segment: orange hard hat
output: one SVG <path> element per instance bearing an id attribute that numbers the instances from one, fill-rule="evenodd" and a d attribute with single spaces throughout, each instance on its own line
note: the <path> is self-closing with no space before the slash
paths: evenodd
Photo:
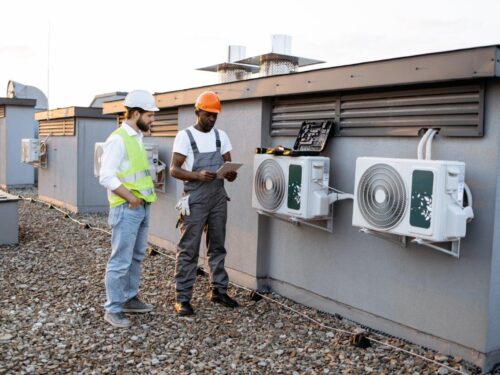
<path id="1" fill-rule="evenodd" d="M 220 101 L 218 97 L 214 92 L 210 91 L 206 91 L 199 95 L 196 101 L 195 106 L 196 109 L 200 109 L 204 111 L 213 113 L 217 113 L 221 112 L 221 105 Z"/>

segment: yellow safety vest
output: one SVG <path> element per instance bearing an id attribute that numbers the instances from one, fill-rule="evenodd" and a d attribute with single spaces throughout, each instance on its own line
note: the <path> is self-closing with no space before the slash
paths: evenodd
<path id="1" fill-rule="evenodd" d="M 123 139 L 129 161 L 129 167 L 126 171 L 118 173 L 117 176 L 120 180 L 125 188 L 132 192 L 135 196 L 142 199 L 146 202 L 155 202 L 157 199 L 154 188 L 154 184 L 150 174 L 149 164 L 146 151 L 141 143 L 127 133 L 123 128 L 119 128 L 111 134 L 118 134 Z M 108 198 L 111 208 L 118 206 L 126 202 L 126 200 L 111 192 Z"/>

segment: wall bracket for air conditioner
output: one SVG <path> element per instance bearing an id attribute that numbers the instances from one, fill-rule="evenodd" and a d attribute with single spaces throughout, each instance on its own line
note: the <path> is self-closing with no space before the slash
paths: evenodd
<path id="1" fill-rule="evenodd" d="M 362 233 L 368 234 L 377 237 L 397 244 L 404 248 L 408 247 L 407 246 L 407 236 L 403 236 L 399 235 L 384 233 L 375 231 L 365 228 L 361 228 L 358 230 Z"/>
<path id="2" fill-rule="evenodd" d="M 36 168 L 47 168 L 47 143 L 46 143 L 48 139 L 52 134 L 53 133 L 49 133 L 45 138 L 39 142 L 40 147 L 39 156 L 39 161 L 32 164 Z"/>
<path id="3" fill-rule="evenodd" d="M 434 244 L 436 243 L 434 242 L 419 238 L 414 238 L 411 242 L 417 243 L 417 244 L 425 246 L 452 256 L 458 259 L 460 255 L 460 239 L 455 240 L 448 242 L 451 243 L 451 249 L 448 249 Z"/>
<path id="4" fill-rule="evenodd" d="M 166 164 L 160 160 L 159 159 L 157 160 L 156 175 L 154 181 L 155 191 L 165 193 L 166 191 L 166 187 L 165 183 L 166 175 L 165 171 L 166 169 Z"/>
<path id="5" fill-rule="evenodd" d="M 435 242 L 430 241 L 420 238 L 415 238 L 410 241 L 419 245 L 425 246 L 452 256 L 459 259 L 460 253 L 460 239 L 449 241 L 451 248 L 449 249 L 436 245 L 435 246 Z M 365 228 L 361 228 L 359 231 L 363 233 L 368 234 L 397 244 L 405 248 L 408 246 L 408 237 L 393 234 L 389 234 L 375 231 Z"/>
<path id="6" fill-rule="evenodd" d="M 325 218 L 311 221 L 307 221 L 296 217 L 272 213 L 261 210 L 257 210 L 258 214 L 281 220 L 296 225 L 304 224 L 305 225 L 318 229 L 331 233 L 333 233 L 333 220 L 332 211 L 330 211 L 329 216 Z M 324 225 L 315 224 L 315 222 L 322 222 L 326 224 Z"/>

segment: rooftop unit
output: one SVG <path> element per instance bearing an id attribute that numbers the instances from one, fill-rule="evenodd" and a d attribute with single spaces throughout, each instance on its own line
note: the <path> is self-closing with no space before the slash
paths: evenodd
<path id="1" fill-rule="evenodd" d="M 107 93 L 96 95 L 90 104 L 89 107 L 96 108 L 102 108 L 104 102 L 112 101 L 122 99 L 124 99 L 128 93 L 126 92 L 120 92 L 119 91 L 115 92 Z"/>
<path id="2" fill-rule="evenodd" d="M 228 58 L 226 62 L 197 69 L 198 70 L 214 72 L 217 72 L 219 77 L 219 82 L 222 83 L 241 80 L 249 78 L 251 74 L 259 71 L 259 67 L 254 65 L 236 63 L 237 60 L 245 59 L 246 51 L 245 46 L 233 45 L 228 46 Z"/>
<path id="3" fill-rule="evenodd" d="M 0 190 L 0 217 L 5 219 L 0 220 L 0 245 L 13 244 L 17 244 L 18 242 L 19 221 L 18 210 L 18 204 L 19 198 Z"/>
<path id="4" fill-rule="evenodd" d="M 260 66 L 259 73 L 261 77 L 274 75 L 285 74 L 296 72 L 299 67 L 323 63 L 324 61 L 300 57 L 291 55 L 291 46 L 292 40 L 291 36 L 285 35 L 272 35 L 272 51 L 266 54 L 238 60 L 237 63 L 243 64 L 256 65 Z"/>
<path id="5" fill-rule="evenodd" d="M 224 185 L 230 197 L 226 238 L 226 266 L 231 280 L 253 289 L 268 288 L 280 294 L 324 311 L 340 314 L 365 325 L 450 355 L 459 356 L 480 366 L 487 372 L 500 362 L 500 300 L 494 296 L 500 295 L 500 260 L 499 184 L 497 171 L 500 165 L 500 113 L 496 104 L 500 99 L 500 47 L 494 45 L 310 70 L 292 74 L 190 88 L 155 94 L 156 103 L 161 110 L 177 106 L 179 129 L 184 129 L 194 123 L 193 105 L 198 95 L 207 89 L 219 93 L 223 108 L 215 126 L 227 131 L 233 145 L 232 160 L 244 163 L 236 181 Z M 417 139 L 426 128 L 440 129 L 433 151 L 436 160 L 456 160 L 467 164 L 467 182 L 474 193 L 474 220 L 467 227 L 467 238 L 462 241 L 459 259 L 410 241 L 405 250 L 402 238 L 389 236 L 394 242 L 360 233 L 352 224 L 353 204 L 338 205 L 333 214 L 334 231 L 330 234 L 254 213 L 250 198 L 254 181 L 252 167 L 256 146 L 275 148 L 279 145 L 289 147 L 295 143 L 302 121 L 334 120 L 333 137 L 321 155 L 330 159 L 329 186 L 349 192 L 354 190 L 357 157 L 412 159 L 416 156 Z M 175 228 L 175 204 L 183 189 L 180 181 L 177 188 L 153 205 L 150 226 L 150 241 L 174 252 L 178 234 Z M 123 113 L 123 103 L 116 102 L 104 104 L 104 113 Z M 375 203 L 386 202 L 387 195 L 375 190 Z M 449 179 L 451 192 L 459 174 L 451 173 Z M 270 178 L 265 181 L 268 191 L 276 186 Z M 410 186 L 407 194 L 413 194 L 414 189 Z"/>
<path id="6" fill-rule="evenodd" d="M 21 140 L 24 138 L 32 138 L 36 137 L 36 122 L 34 119 L 36 100 L 32 99 L 4 98 L 0 98 L 0 188 L 6 189 L 18 187 L 32 186 L 35 182 L 35 169 L 30 165 L 21 163 Z"/>
<path id="7" fill-rule="evenodd" d="M 45 143 L 46 167 L 38 169 L 38 191 L 40 199 L 67 209 L 73 212 L 104 212 L 109 208 L 105 189 L 101 186 L 93 174 L 94 143 L 103 142 L 116 129 L 116 122 L 115 117 L 102 115 L 102 110 L 98 108 L 76 107 L 69 107 L 36 113 L 35 117 L 39 124 L 40 139 L 44 139 Z"/>

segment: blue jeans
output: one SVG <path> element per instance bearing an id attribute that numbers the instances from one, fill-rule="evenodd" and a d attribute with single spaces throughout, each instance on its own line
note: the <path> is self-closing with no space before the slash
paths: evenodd
<path id="1" fill-rule="evenodd" d="M 126 301 L 138 294 L 140 279 L 140 271 L 141 263 L 145 256 L 147 245 L 150 205 L 142 205 L 136 209 L 129 208 L 127 203 L 118 206 L 110 209 L 108 222 L 112 229 L 112 252 L 107 265 L 105 281 L 107 300 L 104 306 L 107 312 L 114 313 L 121 312 Z"/>

